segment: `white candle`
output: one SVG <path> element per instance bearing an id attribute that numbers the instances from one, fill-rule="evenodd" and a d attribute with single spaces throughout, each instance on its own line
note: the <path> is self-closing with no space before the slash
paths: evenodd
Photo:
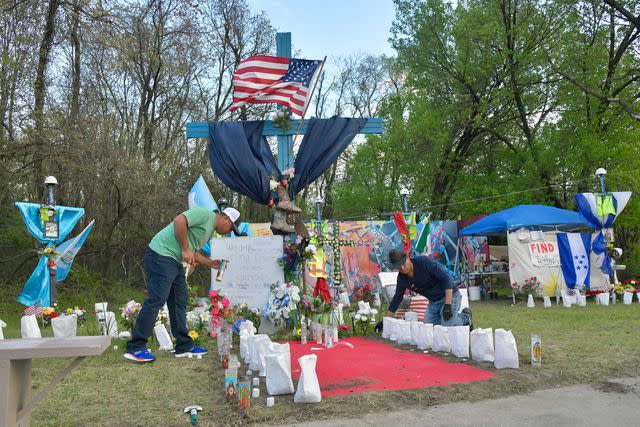
<path id="1" fill-rule="evenodd" d="M 260 389 L 258 388 L 253 388 L 252 391 L 252 397 L 254 398 L 258 398 L 260 395 Z"/>
<path id="2" fill-rule="evenodd" d="M 275 401 L 274 397 L 267 397 L 266 402 L 267 407 L 271 407 L 274 406 Z"/>
<path id="3" fill-rule="evenodd" d="M 259 377 L 255 377 L 254 379 L 253 377 L 253 387 L 258 387 L 259 385 Z"/>

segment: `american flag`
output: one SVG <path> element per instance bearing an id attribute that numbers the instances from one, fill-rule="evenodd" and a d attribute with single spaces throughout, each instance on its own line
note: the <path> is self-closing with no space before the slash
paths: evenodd
<path id="1" fill-rule="evenodd" d="M 25 316 L 34 315 L 39 315 L 42 313 L 43 309 L 42 305 L 39 303 L 34 304 L 28 307 L 24 310 L 24 314 Z"/>
<path id="2" fill-rule="evenodd" d="M 318 70 L 322 61 L 318 60 L 310 60 L 265 56 L 252 56 L 240 63 L 233 77 L 234 90 L 233 95 L 233 104 L 230 109 L 232 111 L 244 105 L 254 103 L 275 103 L 287 107 L 295 114 L 302 116 L 311 94 L 310 87 L 314 76 Z"/>
<path id="3" fill-rule="evenodd" d="M 425 312 L 428 306 L 429 301 L 426 297 L 419 295 L 409 296 L 405 295 L 396 313 L 396 318 L 403 318 L 407 311 L 415 311 L 418 315 L 418 321 L 423 321 Z"/>

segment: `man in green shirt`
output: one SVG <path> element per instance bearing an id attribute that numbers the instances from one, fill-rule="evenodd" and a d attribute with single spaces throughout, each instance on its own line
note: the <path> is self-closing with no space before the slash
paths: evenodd
<path id="1" fill-rule="evenodd" d="M 154 236 L 146 250 L 144 260 L 148 296 L 138 314 L 131 339 L 128 343 L 124 357 L 129 360 L 140 363 L 152 362 L 156 358 L 146 347 L 147 338 L 152 334 L 158 313 L 165 303 L 168 307 L 171 329 L 176 340 L 175 357 L 185 357 L 206 354 L 206 349 L 196 346 L 188 335 L 188 328 L 186 318 L 187 292 L 184 265 L 194 266 L 201 264 L 217 270 L 220 266 L 220 260 L 211 260 L 199 251 L 212 237 L 215 232 L 222 235 L 226 235 L 233 231 L 238 235 L 236 224 L 240 214 L 236 209 L 228 207 L 218 214 L 203 207 L 194 207 L 175 217 L 173 221 Z"/>

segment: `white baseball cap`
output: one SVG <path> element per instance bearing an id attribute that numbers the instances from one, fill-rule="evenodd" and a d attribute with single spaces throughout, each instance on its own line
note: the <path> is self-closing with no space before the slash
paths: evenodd
<path id="1" fill-rule="evenodd" d="M 239 211 L 234 208 L 230 207 L 227 207 L 221 212 L 231 219 L 231 221 L 235 224 L 238 219 L 239 219 L 240 215 Z"/>

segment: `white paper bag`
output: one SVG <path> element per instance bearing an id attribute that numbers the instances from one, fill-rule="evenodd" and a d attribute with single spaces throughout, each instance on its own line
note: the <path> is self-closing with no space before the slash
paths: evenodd
<path id="1" fill-rule="evenodd" d="M 71 337 L 76 336 L 77 330 L 77 317 L 74 315 L 65 315 L 63 316 L 59 316 L 51 319 L 51 324 L 53 332 L 54 337 Z"/>
<path id="2" fill-rule="evenodd" d="M 0 340 L 4 340 L 4 338 L 3 329 L 8 325 L 5 322 L 0 319 Z"/>
<path id="3" fill-rule="evenodd" d="M 628 305 L 632 304 L 633 296 L 633 294 L 634 293 L 625 291 L 623 294 L 623 304 Z"/>
<path id="4" fill-rule="evenodd" d="M 34 338 L 41 338 L 41 333 L 37 321 L 36 316 L 32 315 L 28 316 L 23 316 L 21 319 L 21 336 L 23 339 Z"/>
<path id="5" fill-rule="evenodd" d="M 294 388 L 291 376 L 290 357 L 290 353 L 273 353 L 265 356 L 266 380 L 267 391 L 269 395 L 275 395 L 290 394 L 294 392 Z"/>
<path id="6" fill-rule="evenodd" d="M 418 345 L 420 330 L 420 326 L 424 323 L 416 321 L 414 322 L 410 322 L 411 340 L 411 344 L 414 345 Z"/>
<path id="7" fill-rule="evenodd" d="M 433 347 L 434 328 L 433 324 L 424 324 L 423 330 L 425 331 L 425 342 L 426 349 L 432 349 Z"/>
<path id="8" fill-rule="evenodd" d="M 519 364 L 517 347 L 515 339 L 511 331 L 507 331 L 503 329 L 496 329 L 495 334 L 495 358 L 494 365 L 496 369 L 513 368 L 518 368 Z"/>
<path id="9" fill-rule="evenodd" d="M 108 304 L 109 303 L 105 302 L 94 303 L 94 309 L 95 313 L 104 312 L 108 311 L 107 310 Z"/>
<path id="10" fill-rule="evenodd" d="M 576 297 L 576 305 L 580 307 L 586 307 L 587 303 L 586 299 L 586 295 L 577 294 Z"/>
<path id="11" fill-rule="evenodd" d="M 398 344 L 411 344 L 411 323 L 406 321 L 402 321 L 401 323 L 398 323 Z"/>
<path id="12" fill-rule="evenodd" d="M 552 305 L 551 300 L 549 296 L 544 296 L 543 299 L 543 307 L 546 308 L 550 308 Z"/>
<path id="13" fill-rule="evenodd" d="M 270 338 L 264 334 L 259 334 L 252 337 L 249 346 L 250 357 L 250 361 L 249 365 L 251 370 L 260 372 L 260 376 L 265 376 L 266 374 L 265 370 L 264 357 L 269 351 L 269 346 L 271 342 Z"/>
<path id="14" fill-rule="evenodd" d="M 388 317 L 384 317 L 383 320 L 383 328 L 382 333 L 381 335 L 383 339 L 389 339 L 390 335 L 391 323 L 392 318 Z"/>
<path id="15" fill-rule="evenodd" d="M 399 327 L 400 323 L 404 322 L 404 320 L 398 319 L 391 319 L 389 323 L 389 340 L 394 341 L 398 341 L 399 335 Z"/>
<path id="16" fill-rule="evenodd" d="M 451 346 L 448 331 L 448 327 L 444 327 L 440 325 L 435 325 L 433 328 L 433 351 L 440 352 L 451 353 Z"/>
<path id="17" fill-rule="evenodd" d="M 479 328 L 473 330 L 470 334 L 471 356 L 474 361 L 485 362 L 494 362 L 494 351 L 493 332 L 492 328 Z"/>
<path id="18" fill-rule="evenodd" d="M 448 327 L 449 336 L 451 345 L 451 350 L 453 355 L 457 357 L 464 358 L 469 358 L 469 325 L 465 326 L 460 326 Z"/>
<path id="19" fill-rule="evenodd" d="M 159 344 L 159 349 L 169 351 L 173 350 L 173 343 L 169 334 L 164 324 L 158 324 L 154 326 L 154 333 Z"/>
<path id="20" fill-rule="evenodd" d="M 534 299 L 532 294 L 530 294 L 528 295 L 527 306 L 529 308 L 534 308 L 535 306 L 535 304 Z"/>
<path id="21" fill-rule="evenodd" d="M 240 331 L 239 335 L 240 347 L 239 349 L 240 353 L 240 357 L 247 363 L 249 359 L 249 355 L 248 338 L 251 336 L 248 331 L 244 330 L 246 331 Z"/>
<path id="22" fill-rule="evenodd" d="M 245 331 L 250 335 L 254 335 L 258 332 L 254 325 L 252 321 L 246 320 L 245 320 L 239 324 L 238 331 L 240 332 Z"/>
<path id="23" fill-rule="evenodd" d="M 296 392 L 294 396 L 294 403 L 317 403 L 321 401 L 321 392 L 316 372 L 317 355 L 313 354 L 311 355 L 305 355 L 299 358 L 298 362 L 301 368 L 301 374 L 298 383 Z"/>
<path id="24" fill-rule="evenodd" d="M 604 292 L 606 293 L 596 294 L 596 300 L 597 304 L 599 304 L 607 306 L 609 305 L 609 293 L 608 293 Z"/>

